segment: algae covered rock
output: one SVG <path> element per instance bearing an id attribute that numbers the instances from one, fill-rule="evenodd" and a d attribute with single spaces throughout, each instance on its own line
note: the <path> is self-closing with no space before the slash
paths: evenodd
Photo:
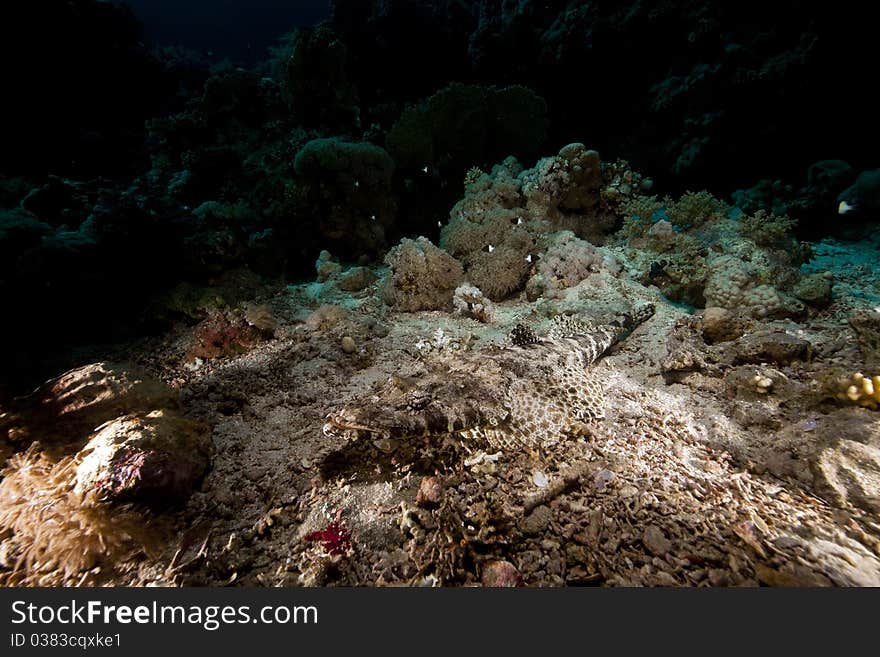
<path id="1" fill-rule="evenodd" d="M 146 413 L 137 413 L 118 418 L 102 425 L 78 455 L 80 462 L 76 469 L 75 490 L 83 495 L 93 490 L 103 502 L 135 502 L 162 505 L 179 503 L 187 499 L 208 469 L 213 446 L 209 432 L 205 426 L 184 417 L 173 411 L 157 410 Z"/>
<path id="2" fill-rule="evenodd" d="M 831 303 L 832 295 L 833 279 L 831 275 L 827 275 L 823 273 L 805 275 L 795 285 L 793 289 L 794 296 L 804 302 L 816 307 L 826 307 Z"/>
<path id="3" fill-rule="evenodd" d="M 70 442 L 84 439 L 95 427 L 107 421 L 128 413 L 159 408 L 177 408 L 179 399 L 177 391 L 137 368 L 105 362 L 98 362 L 69 371 L 45 383 L 28 396 L 16 402 L 0 428 L 5 429 L 10 442 L 20 443 L 30 440 L 54 440 Z"/>

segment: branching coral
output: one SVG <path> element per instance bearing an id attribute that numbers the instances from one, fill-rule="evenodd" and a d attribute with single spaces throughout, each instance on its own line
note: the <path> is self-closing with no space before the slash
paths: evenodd
<path id="1" fill-rule="evenodd" d="M 739 230 L 742 235 L 762 246 L 771 246 L 784 244 L 787 239 L 791 239 L 790 234 L 797 221 L 788 217 L 770 214 L 763 210 L 759 210 L 752 214 L 744 214 L 739 219 Z"/>

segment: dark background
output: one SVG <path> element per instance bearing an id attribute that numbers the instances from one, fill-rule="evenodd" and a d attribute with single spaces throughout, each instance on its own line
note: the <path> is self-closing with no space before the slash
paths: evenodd
<path id="1" fill-rule="evenodd" d="M 145 38 L 155 43 L 180 45 L 228 57 L 234 61 L 251 64 L 265 57 L 267 48 L 275 44 L 280 36 L 294 28 L 310 26 L 328 17 L 328 0 L 193 0 L 186 2 L 178 0 L 130 0 L 129 4 L 143 24 Z"/>

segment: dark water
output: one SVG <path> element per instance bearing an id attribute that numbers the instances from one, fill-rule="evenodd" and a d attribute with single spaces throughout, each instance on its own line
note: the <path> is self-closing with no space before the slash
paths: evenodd
<path id="1" fill-rule="evenodd" d="M 303 0 L 295 2 L 280 0 L 197 0 L 186 2 L 170 0 L 131 0 L 130 5 L 144 25 L 144 35 L 151 42 L 186 46 L 250 65 L 255 64 L 266 56 L 266 49 L 274 45 L 280 36 L 294 28 L 311 26 L 328 17 L 328 0 Z"/>

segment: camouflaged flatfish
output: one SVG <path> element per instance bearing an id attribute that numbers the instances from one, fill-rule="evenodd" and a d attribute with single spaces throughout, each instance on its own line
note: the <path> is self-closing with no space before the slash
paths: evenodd
<path id="1" fill-rule="evenodd" d="M 539 446 L 576 431 L 577 427 L 604 418 L 604 384 L 590 366 L 614 345 L 654 313 L 654 304 L 644 304 L 621 320 L 601 325 L 587 324 L 569 316 L 557 316 L 547 337 L 539 337 L 528 327 L 518 324 L 510 334 L 510 344 L 457 353 L 454 358 L 427 364 L 426 371 L 410 376 L 392 376 L 375 392 L 327 416 L 323 432 L 329 436 L 388 438 L 398 439 L 457 432 L 466 442 L 485 443 L 494 448 Z"/>

